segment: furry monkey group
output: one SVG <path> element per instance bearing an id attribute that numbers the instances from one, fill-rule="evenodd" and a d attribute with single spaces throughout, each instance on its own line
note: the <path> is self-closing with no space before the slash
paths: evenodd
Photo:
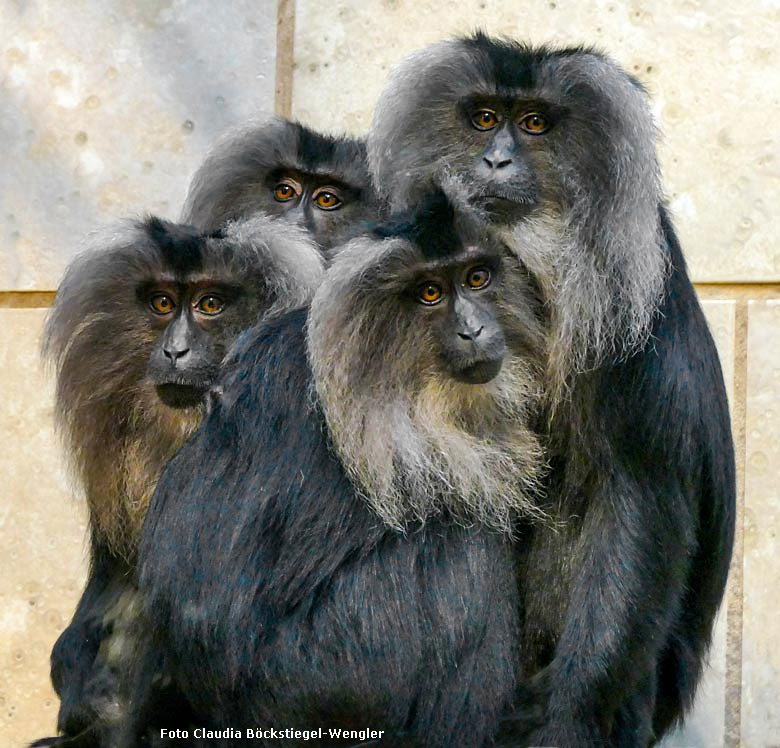
<path id="1" fill-rule="evenodd" d="M 488 748 L 648 748 L 684 718 L 694 699 L 725 584 L 733 541 L 735 506 L 734 453 L 721 367 L 665 204 L 647 92 L 637 80 L 592 48 L 541 48 L 478 33 L 433 44 L 400 62 L 383 89 L 366 138 L 331 137 L 280 119 L 243 128 L 220 141 L 194 176 L 179 223 L 151 216 L 117 225 L 98 235 L 67 269 L 46 326 L 43 352 L 55 371 L 57 420 L 89 509 L 91 557 L 88 582 L 72 620 L 52 651 L 52 681 L 61 701 L 57 735 L 36 745 L 79 747 L 301 745 Z"/>

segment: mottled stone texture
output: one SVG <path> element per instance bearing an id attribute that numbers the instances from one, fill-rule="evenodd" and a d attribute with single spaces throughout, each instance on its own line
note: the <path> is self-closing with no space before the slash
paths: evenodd
<path id="1" fill-rule="evenodd" d="M 70 619 L 86 575 L 85 508 L 69 489 L 52 426 L 52 395 L 50 383 L 42 372 L 38 357 L 38 341 L 44 316 L 44 310 L 0 309 L 0 368 L 4 376 L 3 394 L 0 398 L 0 473 L 2 484 L 0 491 L 0 592 L 0 745 L 10 748 L 53 733 L 58 702 L 49 682 L 49 656 L 53 642 Z"/>
<path id="2" fill-rule="evenodd" d="M 746 442 L 746 491 L 744 523 L 744 607 L 743 640 L 742 738 L 745 748 L 777 748 L 780 744 L 780 583 L 780 484 L 778 470 L 780 463 L 780 300 L 750 302 L 749 310 Z"/>
<path id="3" fill-rule="evenodd" d="M 316 0 L 297 0 L 293 115 L 325 128 L 360 133 L 367 129 L 375 101 L 391 68 L 409 52 L 454 33 L 467 33 L 478 27 L 535 43 L 590 44 L 605 50 L 649 87 L 664 140 L 661 147 L 665 182 L 693 273 L 697 281 L 775 280 L 780 278 L 780 211 L 780 144 L 778 87 L 780 83 L 780 7 L 777 3 L 755 0 L 738 3 L 598 0 L 594 2 L 490 0 L 385 0 L 375 2 L 344 0 L 324 6 Z"/>
<path id="4" fill-rule="evenodd" d="M 21 0 L 0 3 L 0 230 L 0 290 L 54 290 L 65 264 L 84 233 L 109 218 L 150 211 L 176 218 L 190 176 L 215 136 L 249 117 L 273 112 L 276 17 L 274 0 L 237 0 L 227 3 L 166 0 Z"/>

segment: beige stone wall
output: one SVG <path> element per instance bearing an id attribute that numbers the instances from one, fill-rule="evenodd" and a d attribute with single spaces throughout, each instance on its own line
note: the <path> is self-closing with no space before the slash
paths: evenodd
<path id="1" fill-rule="evenodd" d="M 409 51 L 452 33 L 481 28 L 537 42 L 597 44 L 649 86 L 664 139 L 661 148 L 667 190 L 689 261 L 722 357 L 732 408 L 740 473 L 740 528 L 727 601 L 720 617 L 709 669 L 694 711 L 684 728 L 665 743 L 665 748 L 776 748 L 780 743 L 780 627 L 776 622 L 780 571 L 780 429 L 780 128 L 779 72 L 780 6 L 767 0 L 728 4 L 711 1 L 597 0 L 593 2 L 490 0 L 335 0 L 325 5 L 314 0 L 212 3 L 201 0 L 73 0 L 63 3 L 33 1 L 0 3 L 0 317 L 0 358 L 6 378 L 0 399 L 0 434 L 6 447 L 0 458 L 0 566 L 7 571 L 0 583 L 0 745 L 19 745 L 53 730 L 57 703 L 48 683 L 48 655 L 55 637 L 69 618 L 85 575 L 83 509 L 68 487 L 51 424 L 51 392 L 37 361 L 37 339 L 46 305 L 79 236 L 102 220 L 151 209 L 175 218 L 188 177 L 211 140 L 226 127 L 274 107 L 322 128 L 363 133 L 387 72 Z"/>

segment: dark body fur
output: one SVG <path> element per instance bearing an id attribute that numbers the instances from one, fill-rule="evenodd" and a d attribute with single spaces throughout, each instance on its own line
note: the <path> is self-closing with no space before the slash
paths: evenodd
<path id="1" fill-rule="evenodd" d="M 287 725 L 301 729 L 325 727 L 386 729 L 395 735 L 382 745 L 481 746 L 513 694 L 518 616 L 510 545 L 501 534 L 463 528 L 441 519 L 403 534 L 385 527 L 356 492 L 327 444 L 325 421 L 316 406 L 300 407 L 311 400 L 311 378 L 305 347 L 303 311 L 246 333 L 237 354 L 237 371 L 225 385 L 224 402 L 163 473 L 141 545 L 143 587 L 163 649 L 171 654 L 171 670 L 207 727 Z M 242 740 L 213 740 L 208 745 L 246 745 Z"/>
<path id="2" fill-rule="evenodd" d="M 546 417 L 540 421 L 551 463 L 546 489 L 547 509 L 557 526 L 529 525 L 517 544 L 523 615 L 523 675 L 537 675 L 538 692 L 550 694 L 546 724 L 524 738 L 525 744 L 568 748 L 648 746 L 690 709 L 706 657 L 715 615 L 724 593 L 734 534 L 735 467 L 727 401 L 717 352 L 688 276 L 681 251 L 663 201 L 655 150 L 655 131 L 642 86 L 603 55 L 584 48 L 561 50 L 535 48 L 479 34 L 434 45 L 399 66 L 378 104 L 368 143 L 371 172 L 394 209 L 414 202 L 427 183 L 442 184 L 487 217 L 543 291 L 550 338 Z M 538 133 L 520 127 L 534 113 L 543 117 Z"/>
<path id="3" fill-rule="evenodd" d="M 706 656 L 715 616 L 725 587 L 733 540 L 735 468 L 726 395 L 716 349 L 685 269 L 684 260 L 667 217 L 663 224 L 673 269 L 647 345 L 626 360 L 577 376 L 570 400 L 556 412 L 551 425 L 549 510 L 563 522 L 556 532 L 538 524 L 519 541 L 524 616 L 523 673 L 531 674 L 546 666 L 553 684 L 548 727 L 528 744 L 571 746 L 611 745 L 623 747 L 646 746 L 665 733 L 690 708 Z"/>
<path id="4" fill-rule="evenodd" d="M 518 698 L 519 605 L 510 529 L 518 514 L 533 513 L 541 450 L 528 424 L 537 405 L 542 314 L 532 285 L 503 269 L 500 244 L 454 221 L 450 206 L 439 201 L 435 210 L 423 207 L 413 223 L 393 221 L 342 248 L 309 307 L 243 333 L 227 362 L 212 412 L 199 430 L 163 471 L 145 524 L 139 552 L 140 581 L 150 632 L 130 689 L 131 714 L 120 744 L 129 748 L 155 732 L 156 674 L 163 668 L 207 728 L 265 725 L 385 730 L 383 746 L 491 746 L 502 716 Z M 433 305 L 419 295 L 434 286 L 442 295 Z M 206 739 L 205 745 L 242 745 L 241 739 Z M 489 375 L 478 365 L 499 360 Z M 539 718 L 538 712 L 519 713 L 520 720 Z M 167 727 L 176 708 L 164 709 Z"/>
<path id="5" fill-rule="evenodd" d="M 115 699 L 118 686 L 117 673 L 111 662 L 107 652 L 100 656 L 101 645 L 114 634 L 114 626 L 121 611 L 122 603 L 135 588 L 133 568 L 120 557 L 110 553 L 104 544 L 93 540 L 88 580 L 69 625 L 59 636 L 51 652 L 51 682 L 60 700 L 58 715 L 58 730 L 64 737 L 40 741 L 40 745 L 63 745 L 86 746 L 101 745 L 106 736 L 101 723 Z M 114 615 L 106 614 L 114 610 Z"/>
<path id="6" fill-rule="evenodd" d="M 96 714 L 116 714 L 114 679 L 109 670 L 90 669 L 101 646 L 106 655 L 120 652 L 124 639 L 112 629 L 133 613 L 133 600 L 123 582 L 133 574 L 136 535 L 159 471 L 199 422 L 203 403 L 174 411 L 159 400 L 143 380 L 156 332 L 137 325 L 130 314 L 138 315 L 135 282 L 176 275 L 177 281 L 193 275 L 199 283 L 208 275 L 214 248 L 229 227 L 277 219 L 278 239 L 269 234 L 268 241 L 279 245 L 279 258 L 288 253 L 291 266 L 277 274 L 269 264 L 260 268 L 248 253 L 232 270 L 231 282 L 242 291 L 240 301 L 249 312 L 219 340 L 204 379 L 213 378 L 229 342 L 264 311 L 288 298 L 294 307 L 303 300 L 294 277 L 301 249 L 287 245 L 311 237 L 324 257 L 375 214 L 378 204 L 367 170 L 365 143 L 357 139 L 324 135 L 296 123 L 277 118 L 233 132 L 219 142 L 192 178 L 180 225 L 151 219 L 145 227 L 134 230 L 127 225 L 95 240 L 104 255 L 70 266 L 49 326 L 49 354 L 58 361 L 58 411 L 79 480 L 83 483 L 90 507 L 93 557 L 88 583 L 72 624 L 59 639 L 52 654 L 52 679 L 63 702 L 57 729 L 71 736 L 90 728 L 85 740 L 96 740 Z M 119 372 L 110 383 L 83 371 L 93 357 L 105 363 L 108 372 Z M 274 187 L 292 179 L 298 191 L 294 199 L 275 200 Z M 337 206 L 325 210 L 318 206 L 319 193 L 337 198 Z M 313 288 L 310 262 L 301 264 L 303 285 Z"/>

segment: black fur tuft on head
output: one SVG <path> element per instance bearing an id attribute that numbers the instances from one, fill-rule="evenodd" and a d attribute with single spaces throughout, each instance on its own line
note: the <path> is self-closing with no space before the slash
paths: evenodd
<path id="1" fill-rule="evenodd" d="M 194 226 L 179 224 L 154 216 L 148 216 L 141 224 L 141 228 L 145 231 L 149 238 L 159 249 L 166 263 L 178 274 L 188 274 L 201 269 L 203 264 L 204 236 Z"/>
<path id="2" fill-rule="evenodd" d="M 519 89 L 531 89 L 537 85 L 537 74 L 541 65 L 550 59 L 570 57 L 582 54 L 601 56 L 599 52 L 587 46 L 577 46 L 559 49 L 548 46 L 531 47 L 527 44 L 512 39 L 491 37 L 482 30 L 478 30 L 472 34 L 460 38 L 461 43 L 468 49 L 481 54 L 476 54 L 474 59 L 484 80 L 495 81 L 499 92 L 512 91 Z"/>
<path id="3" fill-rule="evenodd" d="M 357 139 L 317 132 L 296 121 L 291 126 L 297 135 L 299 146 L 298 161 L 304 170 L 315 172 L 337 171 L 339 166 L 349 182 L 354 181 L 361 187 L 365 182 L 365 164 L 367 159 L 365 142 Z"/>
<path id="4" fill-rule="evenodd" d="M 446 257 L 460 250 L 463 246 L 462 235 L 459 230 L 461 219 L 454 205 L 442 190 L 436 189 L 423 198 L 413 209 L 389 218 L 386 222 L 375 227 L 372 233 L 379 238 L 398 238 L 405 239 L 419 248 L 425 258 L 430 260 Z"/>

